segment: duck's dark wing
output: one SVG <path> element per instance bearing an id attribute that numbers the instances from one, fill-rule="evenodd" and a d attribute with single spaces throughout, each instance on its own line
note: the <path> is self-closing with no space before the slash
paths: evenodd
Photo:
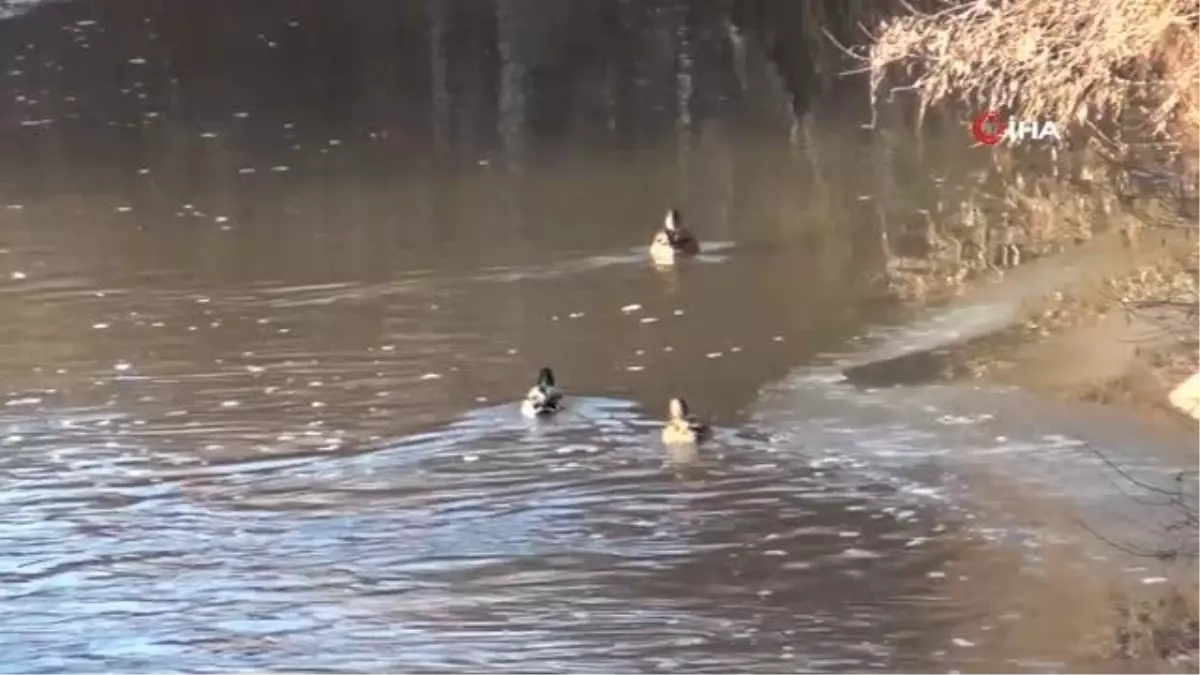
<path id="1" fill-rule="evenodd" d="M 699 251 L 699 246 L 695 237 L 689 232 L 685 230 L 679 230 L 671 233 L 671 244 L 675 249 L 689 253 L 695 253 Z"/>
<path id="2" fill-rule="evenodd" d="M 557 392 L 552 392 L 548 394 L 544 403 L 545 407 L 554 409 L 558 409 L 560 406 L 563 398 L 561 393 Z"/>

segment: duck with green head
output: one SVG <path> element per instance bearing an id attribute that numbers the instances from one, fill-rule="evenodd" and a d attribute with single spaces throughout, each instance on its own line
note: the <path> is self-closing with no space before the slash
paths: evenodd
<path id="1" fill-rule="evenodd" d="M 661 433 L 663 442 L 667 444 L 693 444 L 709 439 L 711 435 L 711 427 L 691 414 L 687 402 L 681 396 L 669 400 L 669 415 Z"/>
<path id="2" fill-rule="evenodd" d="M 537 383 L 528 392 L 521 406 L 522 412 L 526 417 L 543 417 L 555 414 L 562 410 L 562 395 L 556 388 L 555 377 L 550 367 L 542 367 L 539 372 Z"/>
<path id="3" fill-rule="evenodd" d="M 700 251 L 698 240 L 690 231 L 685 228 L 680 211 L 673 207 L 666 212 L 663 228 L 657 232 L 650 246 L 650 253 L 655 261 L 666 264 L 671 263 L 679 256 L 696 256 Z"/>

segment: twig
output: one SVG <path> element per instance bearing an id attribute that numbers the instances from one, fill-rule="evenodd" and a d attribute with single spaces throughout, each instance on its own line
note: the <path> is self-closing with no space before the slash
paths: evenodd
<path id="1" fill-rule="evenodd" d="M 1100 533 L 1079 517 L 1075 521 L 1084 529 L 1103 542 L 1122 552 L 1139 557 L 1152 557 L 1159 560 L 1166 561 L 1174 560 L 1180 557 L 1188 557 L 1195 558 L 1197 554 L 1185 553 L 1179 549 L 1161 549 L 1155 550 L 1145 549 L 1116 541 Z"/>
<path id="2" fill-rule="evenodd" d="M 847 47 L 840 42 L 823 26 L 820 29 L 823 34 L 841 51 L 848 56 L 858 61 L 863 62 L 868 61 L 868 58 L 860 54 L 856 53 L 851 49 Z"/>

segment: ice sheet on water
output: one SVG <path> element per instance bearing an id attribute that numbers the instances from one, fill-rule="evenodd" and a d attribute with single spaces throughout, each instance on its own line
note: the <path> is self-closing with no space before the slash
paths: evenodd
<path id="1" fill-rule="evenodd" d="M 755 423 L 783 453 L 803 453 L 812 458 L 818 448 L 827 456 L 862 461 L 861 469 L 843 461 L 833 465 L 833 472 L 851 471 L 895 481 L 900 492 L 919 501 L 930 499 L 967 508 L 983 499 L 991 503 L 1016 490 L 1046 498 L 1062 499 L 1078 508 L 1079 517 L 1106 524 L 1106 532 L 1121 530 L 1127 539 L 1145 539 L 1126 524 L 1113 523 L 1108 504 L 1129 502 L 1126 492 L 1143 490 L 1111 471 L 1096 451 L 1104 453 L 1151 484 L 1167 483 L 1178 469 L 1170 458 L 1184 456 L 1172 447 L 1194 446 L 1194 436 L 1173 441 L 1147 429 L 1131 417 L 1101 407 L 1052 402 L 1015 389 L 942 385 L 886 388 L 868 391 L 842 383 L 836 368 L 804 369 L 765 390 L 751 411 Z M 1008 489 L 982 492 L 973 488 L 978 476 L 988 476 L 988 486 L 1007 481 Z M 1149 521 L 1162 517 L 1147 505 L 1141 519 Z"/>

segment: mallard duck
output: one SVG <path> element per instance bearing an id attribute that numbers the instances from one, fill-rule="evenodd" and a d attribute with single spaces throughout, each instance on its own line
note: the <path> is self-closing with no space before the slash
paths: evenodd
<path id="1" fill-rule="evenodd" d="M 562 394 L 556 390 L 554 373 L 547 367 L 542 367 L 539 372 L 537 384 L 529 390 L 521 406 L 522 412 L 526 417 L 538 417 L 552 415 L 562 410 Z"/>
<path id="2" fill-rule="evenodd" d="M 679 209 L 672 208 L 667 211 L 662 229 L 657 232 L 650 247 L 651 256 L 657 261 L 664 262 L 673 262 L 676 257 L 681 255 L 692 256 L 699 253 L 700 249 L 698 241 L 693 234 L 684 227 Z"/>
<path id="3" fill-rule="evenodd" d="M 668 444 L 697 443 L 708 439 L 711 435 L 711 430 L 709 426 L 690 414 L 687 402 L 682 398 L 677 397 L 671 399 L 669 403 L 669 416 L 661 433 L 663 442 Z"/>

